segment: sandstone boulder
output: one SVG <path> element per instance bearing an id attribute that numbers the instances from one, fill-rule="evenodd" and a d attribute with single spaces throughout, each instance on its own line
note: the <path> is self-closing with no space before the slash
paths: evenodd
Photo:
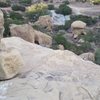
<path id="1" fill-rule="evenodd" d="M 29 42 L 34 43 L 34 42 L 38 44 L 46 47 L 50 47 L 52 43 L 52 38 L 48 35 L 39 31 L 36 30 L 31 27 L 33 26 L 26 24 L 22 24 L 24 25 L 11 25 L 10 30 L 12 36 L 15 36 L 20 37 L 25 40 Z"/>
<path id="2" fill-rule="evenodd" d="M 82 34 L 86 34 L 87 33 L 83 30 L 86 28 L 86 23 L 82 21 L 74 21 L 71 25 L 72 32 L 74 36 L 74 38 L 76 38 L 80 35 Z"/>
<path id="3" fill-rule="evenodd" d="M 3 80 L 12 78 L 18 74 L 20 70 L 20 66 L 21 68 L 23 66 L 23 62 L 22 58 L 20 54 L 17 50 L 11 48 L 6 50 L 0 51 L 0 80 Z"/>
<path id="4" fill-rule="evenodd" d="M 94 62 L 95 60 L 95 54 L 90 52 L 86 53 L 84 53 L 79 56 L 85 60 L 92 61 Z"/>
<path id="5" fill-rule="evenodd" d="M 95 64 L 92 62 L 83 60 L 83 59 L 72 52 L 67 50 L 53 50 L 48 48 L 42 47 L 38 45 L 25 41 L 20 38 L 16 37 L 13 37 L 9 38 L 5 38 L 0 41 L 4 43 L 6 48 L 11 47 L 12 47 L 18 50 L 21 54 L 24 60 L 25 64 L 23 70 L 20 75 L 16 78 L 13 79 L 6 82 L 0 82 L 0 97 L 2 98 L 1 100 L 48 100 L 99 100 L 100 98 L 100 66 Z M 7 89 L 4 91 L 5 87 Z"/>
<path id="6" fill-rule="evenodd" d="M 48 15 L 44 15 L 46 16 L 40 16 L 37 22 L 34 23 L 34 25 L 38 25 L 45 28 L 50 31 L 52 30 L 52 20 L 50 16 Z"/>

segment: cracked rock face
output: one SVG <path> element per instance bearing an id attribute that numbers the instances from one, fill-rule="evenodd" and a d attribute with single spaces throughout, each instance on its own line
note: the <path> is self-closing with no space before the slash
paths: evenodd
<path id="1" fill-rule="evenodd" d="M 100 100 L 100 66 L 93 63 L 89 61 L 84 61 L 82 58 L 67 50 L 54 50 L 39 46 L 40 45 L 33 44 L 25 41 L 21 39 L 16 37 L 11 37 L 13 38 L 6 38 L 1 40 L 1 44 L 2 42 L 4 44 L 6 48 L 11 47 L 12 47 L 18 50 L 21 54 L 24 60 L 25 64 L 23 69 L 21 73 L 15 78 L 4 82 L 0 82 L 0 100 Z"/>

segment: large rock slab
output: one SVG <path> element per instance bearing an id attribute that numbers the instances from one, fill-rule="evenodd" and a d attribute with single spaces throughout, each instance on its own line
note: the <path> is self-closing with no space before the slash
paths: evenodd
<path id="1" fill-rule="evenodd" d="M 13 38 L 6 38 L 1 40 L 1 44 L 2 42 L 4 44 L 6 48 L 11 47 L 15 48 L 15 49 L 19 50 L 24 60 L 25 64 L 23 70 L 19 76 L 18 77 L 8 81 L 4 82 L 0 82 L 0 100 L 100 100 L 100 66 L 95 64 L 92 62 L 83 60 L 83 59 L 72 52 L 71 52 L 67 50 L 53 50 L 48 48 L 42 47 L 38 45 L 27 42 L 21 39 L 16 37 L 11 37 Z"/>
<path id="2" fill-rule="evenodd" d="M 34 29 L 33 28 L 32 26 L 28 24 L 18 25 L 12 24 L 10 28 L 11 35 L 13 36 L 20 37 L 25 40 L 32 43 L 36 42 L 37 43 L 42 46 L 46 47 L 50 47 L 52 44 L 52 37 L 46 34 L 41 32 Z"/>

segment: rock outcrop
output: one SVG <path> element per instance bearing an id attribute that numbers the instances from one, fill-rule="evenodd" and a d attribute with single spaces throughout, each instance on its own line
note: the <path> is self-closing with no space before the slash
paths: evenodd
<path id="1" fill-rule="evenodd" d="M 0 82 L 0 96 L 1 100 L 47 100 L 99 100 L 100 98 L 100 66 L 95 64 L 92 62 L 83 60 L 83 59 L 72 52 L 71 52 L 67 50 L 53 50 L 48 48 L 42 47 L 38 45 L 31 43 L 25 41 L 17 37 L 14 37 L 10 38 L 5 38 L 1 40 L 1 43 L 5 44 L 6 49 L 7 48 L 12 47 L 18 50 L 21 54 L 24 60 L 25 64 L 23 70 L 20 75 L 16 78 L 13 79 L 6 82 Z M 3 89 L 7 88 L 6 89 L 6 90 Z"/>
<path id="2" fill-rule="evenodd" d="M 72 32 L 74 36 L 74 38 L 76 38 L 80 35 L 82 34 L 86 34 L 87 33 L 83 30 L 86 28 L 86 23 L 82 21 L 77 21 L 79 20 L 75 21 L 71 24 L 71 26 Z"/>
<path id="3" fill-rule="evenodd" d="M 42 46 L 49 47 L 52 45 L 52 38 L 48 35 L 39 31 L 36 30 L 31 27 L 33 26 L 26 24 L 22 24 L 24 25 L 11 25 L 10 30 L 12 36 L 15 36 L 20 37 L 25 40 L 32 43 L 36 42 L 38 44 Z"/>
<path id="4" fill-rule="evenodd" d="M 17 50 L 10 48 L 9 49 L 1 51 L 0 52 L 0 80 L 3 80 L 12 78 L 17 75 L 20 71 L 21 68 L 19 68 L 23 66 L 23 62 L 22 58 L 20 54 Z"/>

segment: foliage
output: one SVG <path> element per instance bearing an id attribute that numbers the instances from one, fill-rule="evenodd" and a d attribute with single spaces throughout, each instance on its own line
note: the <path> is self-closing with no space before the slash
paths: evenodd
<path id="1" fill-rule="evenodd" d="M 65 28 L 65 26 L 63 25 L 54 25 L 53 28 L 54 31 L 64 30 Z"/>
<path id="2" fill-rule="evenodd" d="M 4 2 L 0 2 L 0 7 L 9 7 L 11 5 L 8 3 Z"/>
<path id="3" fill-rule="evenodd" d="M 26 4 L 31 4 L 32 2 L 32 0 L 19 0 L 19 3 Z"/>
<path id="4" fill-rule="evenodd" d="M 95 32 L 94 38 L 95 36 L 95 40 L 94 41 L 96 45 L 100 45 L 100 33 L 98 31 L 96 34 Z"/>
<path id="5" fill-rule="evenodd" d="M 48 14 L 48 8 L 47 4 L 41 3 L 37 4 L 34 4 L 27 8 L 26 13 L 27 16 L 30 20 L 35 21 L 40 17 L 38 16 L 42 16 Z"/>
<path id="6" fill-rule="evenodd" d="M 68 5 L 70 3 L 68 2 L 70 1 L 66 0 L 64 1 L 63 2 L 63 3 Z"/>
<path id="7" fill-rule="evenodd" d="M 72 13 L 72 9 L 68 6 L 65 4 L 61 4 L 58 9 L 57 8 L 55 12 L 58 14 L 68 15 Z"/>
<path id="8" fill-rule="evenodd" d="M 88 16 L 80 15 L 73 15 L 70 17 L 72 21 L 80 20 L 86 23 L 88 24 L 86 25 L 93 25 L 98 21 L 96 19 Z"/>
<path id="9" fill-rule="evenodd" d="M 65 22 L 65 27 L 64 25 L 66 31 L 68 29 L 72 26 L 71 25 L 72 21 L 70 20 Z"/>
<path id="10" fill-rule="evenodd" d="M 10 18 L 14 20 L 18 19 L 19 20 L 23 20 L 23 16 L 19 13 L 12 11 L 14 12 L 10 12 Z"/>
<path id="11" fill-rule="evenodd" d="M 88 42 L 84 42 L 84 44 L 83 42 L 79 48 L 84 52 L 90 52 L 88 51 L 92 50 L 91 44 Z"/>
<path id="12" fill-rule="evenodd" d="M 86 52 L 90 52 L 88 51 L 92 50 L 91 44 L 89 42 L 85 42 L 83 43 L 79 46 L 76 45 L 76 44 L 68 42 L 65 37 L 61 34 L 59 34 L 55 36 L 54 39 L 57 44 L 58 46 L 58 44 L 62 44 L 64 47 L 64 48 L 69 50 L 77 54 L 80 54 Z"/>
<path id="13" fill-rule="evenodd" d="M 17 11 L 25 11 L 25 7 L 20 5 L 13 5 L 12 8 L 12 10 Z"/>
<path id="14" fill-rule="evenodd" d="M 95 57 L 95 63 L 100 65 L 100 48 L 96 50 Z"/>
<path id="15" fill-rule="evenodd" d="M 10 23 L 6 18 L 4 25 L 5 28 L 3 36 L 6 37 L 7 37 L 11 36 L 9 27 Z"/>
<path id="16" fill-rule="evenodd" d="M 55 9 L 54 5 L 50 4 L 48 6 L 48 10 L 54 10 Z"/>
<path id="17" fill-rule="evenodd" d="M 94 4 L 100 4 L 100 0 L 89 0 Z"/>
<path id="18" fill-rule="evenodd" d="M 82 35 L 81 38 L 87 42 L 94 42 L 95 41 L 95 37 L 92 31 L 85 32 L 88 33 L 86 35 Z"/>

